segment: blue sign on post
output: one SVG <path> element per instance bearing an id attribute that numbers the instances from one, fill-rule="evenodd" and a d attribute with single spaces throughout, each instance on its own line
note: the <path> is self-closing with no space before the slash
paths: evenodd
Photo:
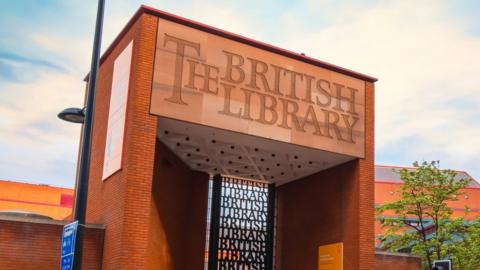
<path id="1" fill-rule="evenodd" d="M 73 265 L 75 246 L 75 242 L 77 229 L 78 225 L 78 221 L 76 221 L 71 223 L 64 226 L 62 236 L 61 258 L 61 262 L 60 269 L 63 270 L 69 270 L 73 269 Z"/>

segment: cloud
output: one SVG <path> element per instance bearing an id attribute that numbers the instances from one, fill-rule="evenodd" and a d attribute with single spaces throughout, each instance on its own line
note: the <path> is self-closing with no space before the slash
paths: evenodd
<path id="1" fill-rule="evenodd" d="M 21 55 L 7 51 L 0 50 L 0 80 L 13 83 L 21 83 L 31 81 L 37 79 L 40 70 L 48 69 L 54 72 L 63 73 L 69 72 L 66 68 L 54 62 L 39 58 L 23 55 Z"/>
<path id="2" fill-rule="evenodd" d="M 84 83 L 79 78 L 67 73 L 43 69 L 39 73 L 37 78 L 29 82 L 15 83 L 6 83 L 0 92 L 0 143 L 0 178 L 73 187 L 80 130 L 80 126 L 62 121 L 57 118 L 56 114 L 66 107 L 80 105 L 79 101 L 83 98 Z"/>
<path id="3" fill-rule="evenodd" d="M 77 12 L 64 14 L 69 19 L 63 20 L 61 27 L 57 22 L 51 22 L 43 13 L 33 14 L 31 20 L 21 20 L 10 13 L 10 18 L 20 23 L 19 29 L 25 30 L 22 35 L 6 31 L 0 31 L 0 42 L 5 45 L 0 52 L 0 80 L 5 81 L 0 89 L 0 162 L 0 179 L 8 179 L 73 187 L 80 130 L 80 126 L 60 121 L 56 116 L 58 112 L 67 107 L 78 107 L 83 103 L 84 85 L 83 78 L 89 69 L 93 34 L 93 26 L 96 6 L 92 5 Z M 107 5 L 105 17 L 104 34 L 102 50 L 106 49 L 140 5 L 140 1 Z M 222 22 L 230 20 L 229 26 L 232 31 L 239 31 L 243 28 L 239 14 L 234 20 L 234 11 L 197 2 L 194 9 L 183 9 L 190 12 L 184 16 L 194 15 L 197 10 L 205 18 L 212 14 L 218 14 L 215 21 L 222 26 Z M 72 7 L 86 5 L 80 1 L 58 3 L 60 7 L 52 7 L 52 10 L 45 9 L 46 15 L 57 8 L 64 10 L 79 10 Z M 88 28 L 82 22 L 86 17 L 91 27 L 86 31 L 80 29 Z M 36 31 L 31 31 L 36 24 L 37 19 Z"/>
<path id="4" fill-rule="evenodd" d="M 478 74 L 480 67 L 480 36 L 475 36 L 468 30 L 474 22 L 452 16 L 449 12 L 449 7 L 445 1 L 425 1 L 415 2 L 414 8 L 410 1 L 383 1 L 362 10 L 343 10 L 335 15 L 340 18 L 336 23 L 312 32 L 299 31 L 285 41 L 285 45 L 298 51 L 304 51 L 311 56 L 376 76 L 381 80 L 376 85 L 376 149 L 378 162 L 399 163 L 404 166 L 415 160 L 433 160 L 440 159 L 445 167 L 467 170 L 480 179 L 480 169 L 472 164 L 479 164 L 480 140 L 475 134 L 480 134 L 480 121 L 473 116 L 480 114 L 479 106 L 473 105 L 480 103 L 480 78 Z"/>
<path id="5" fill-rule="evenodd" d="M 456 1 L 373 1 L 359 0 L 344 2 L 330 0 L 284 1 L 160 1 L 133 1 L 107 2 L 102 50 L 106 49 L 141 4 L 145 4 L 224 29 L 295 51 L 378 77 L 380 81 L 376 85 L 376 162 L 397 165 L 406 165 L 415 160 L 441 160 L 442 167 L 466 170 L 480 180 L 480 140 L 474 136 L 480 134 L 479 109 L 480 87 L 480 44 L 479 23 L 475 12 L 462 12 L 463 7 Z M 73 186 L 80 127 L 58 120 L 55 115 L 63 108 L 82 105 L 84 90 L 83 76 L 89 71 L 96 5 L 77 0 L 49 2 L 33 12 L 20 16 L 23 7 L 14 11 L 2 10 L 2 14 L 9 14 L 4 19 L 15 23 L 16 29 L 4 28 L 0 30 L 0 78 L 1 82 L 0 95 L 0 178 Z M 470 10 L 478 10 L 479 5 L 466 5 Z"/>
<path id="6" fill-rule="evenodd" d="M 29 57 L 21 55 L 6 51 L 0 51 L 0 60 L 4 60 L 11 61 L 18 63 L 23 63 L 37 66 L 42 67 L 49 68 L 62 72 L 66 72 L 65 68 L 62 67 L 53 62 L 44 59 L 32 57 Z"/>
<path id="7" fill-rule="evenodd" d="M 0 80 L 9 81 L 15 82 L 13 81 L 18 81 L 18 78 L 14 71 L 12 66 L 8 63 L 4 61 L 0 61 Z"/>

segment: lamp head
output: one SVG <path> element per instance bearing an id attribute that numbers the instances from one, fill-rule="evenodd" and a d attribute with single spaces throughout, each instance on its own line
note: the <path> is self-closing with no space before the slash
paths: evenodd
<path id="1" fill-rule="evenodd" d="M 85 108 L 79 109 L 81 108 L 67 108 L 60 112 L 57 116 L 62 120 L 74 123 L 84 123 L 85 115 Z"/>

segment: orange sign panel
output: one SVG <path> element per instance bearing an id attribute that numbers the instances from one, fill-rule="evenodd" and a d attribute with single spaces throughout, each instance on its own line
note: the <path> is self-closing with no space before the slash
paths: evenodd
<path id="1" fill-rule="evenodd" d="M 343 270 L 343 243 L 333 243 L 335 244 L 324 245 L 320 246 L 318 250 L 318 270 Z"/>
<path id="2" fill-rule="evenodd" d="M 159 19 L 151 105 L 150 112 L 156 115 L 266 138 L 323 150 L 359 157 L 364 157 L 365 101 L 365 81 L 264 50 L 219 36 L 162 19 Z"/>

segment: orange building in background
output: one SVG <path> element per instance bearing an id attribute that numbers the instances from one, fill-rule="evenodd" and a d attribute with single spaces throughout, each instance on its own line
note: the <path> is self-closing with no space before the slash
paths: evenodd
<path id="1" fill-rule="evenodd" d="M 25 183 L 6 180 L 0 180 L 0 212 L 11 212 L 15 211 L 28 212 L 47 216 L 56 220 L 66 220 L 71 214 L 74 201 L 74 189 L 46 185 Z M 408 167 L 403 167 L 384 165 L 375 165 L 375 204 L 379 205 L 399 199 L 400 191 L 401 181 L 398 173 L 394 172 Z M 453 209 L 453 217 L 463 217 L 465 214 L 465 206 L 468 205 L 470 213 L 466 216 L 467 221 L 480 215 L 480 184 L 465 171 L 457 171 L 457 178 L 469 178 L 473 180 L 468 187 L 461 191 L 465 193 L 459 197 L 457 201 L 451 202 L 450 205 Z M 381 233 L 381 224 L 376 221 L 375 229 L 376 236 Z"/>
<path id="2" fill-rule="evenodd" d="M 388 202 L 392 202 L 400 199 L 402 181 L 398 172 L 402 169 L 415 169 L 412 167 L 404 167 L 380 165 L 375 165 L 375 205 L 377 206 Z M 480 184 L 465 171 L 457 171 L 456 179 L 470 179 L 472 180 L 468 187 L 461 190 L 463 194 L 459 196 L 457 201 L 450 202 L 449 205 L 453 211 L 453 217 L 464 217 L 467 221 L 480 216 Z M 382 233 L 381 222 L 376 220 L 375 225 L 375 233 L 377 237 Z M 465 207 L 469 206 L 469 211 L 468 215 L 465 215 Z M 417 222 L 416 220 L 412 219 L 411 222 Z M 383 216 L 388 216 L 388 213 Z"/>
<path id="3" fill-rule="evenodd" d="M 74 193 L 73 189 L 37 184 L 33 184 L 10 181 L 4 180 L 0 180 L 0 212 L 26 212 L 44 215 L 56 220 L 63 220 L 71 215 L 74 198 Z"/>
<path id="4" fill-rule="evenodd" d="M 8 180 L 0 180 L 0 211 L 21 211 L 30 212 L 47 216 L 59 220 L 63 220 L 71 214 L 74 200 L 74 189 L 46 185 L 25 183 Z M 403 167 L 384 165 L 375 165 L 375 204 L 379 205 L 399 199 L 400 187 L 402 183 L 399 176 L 395 171 L 407 167 Z M 464 217 L 465 205 L 468 205 L 470 209 L 467 219 L 472 219 L 480 214 L 480 184 L 465 171 L 458 171 L 457 177 L 462 178 L 471 178 L 472 182 L 468 187 L 462 190 L 465 194 L 461 195 L 458 201 L 450 203 L 454 211 L 453 217 Z M 381 231 L 379 222 L 375 230 L 377 234 Z"/>

